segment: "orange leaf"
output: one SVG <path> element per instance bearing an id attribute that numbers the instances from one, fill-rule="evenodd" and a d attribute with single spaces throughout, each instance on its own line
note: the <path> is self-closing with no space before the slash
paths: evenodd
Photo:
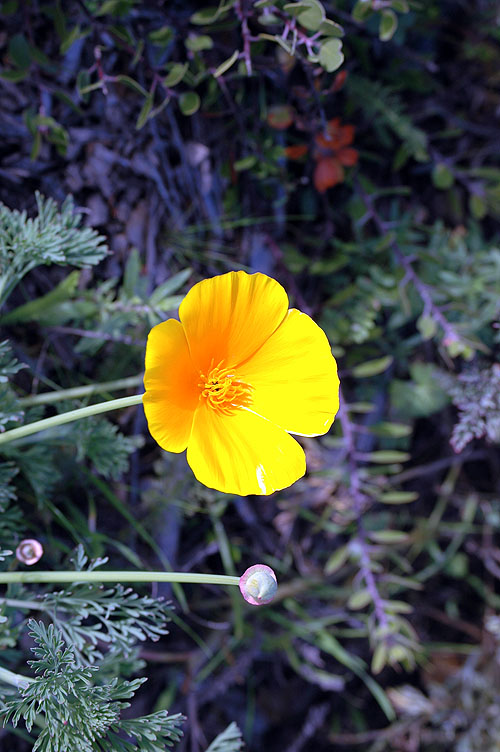
<path id="1" fill-rule="evenodd" d="M 339 150 L 336 155 L 340 163 L 345 166 L 353 166 L 357 164 L 358 158 L 358 153 L 355 149 L 350 147 L 346 147 Z"/>
<path id="2" fill-rule="evenodd" d="M 317 145 L 326 150 L 332 152 L 341 147 L 346 145 L 343 135 L 344 127 L 340 125 L 340 118 L 334 118 L 328 122 L 326 130 L 316 135 L 315 140 Z"/>
<path id="3" fill-rule="evenodd" d="M 335 77 L 331 90 L 332 92 L 336 92 L 340 90 L 344 86 L 347 76 L 347 71 L 342 69 Z"/>
<path id="4" fill-rule="evenodd" d="M 318 192 L 323 193 L 329 188 L 343 181 L 344 177 L 344 171 L 342 166 L 338 160 L 333 157 L 327 157 L 318 161 L 314 173 L 313 180 L 315 188 Z"/>
<path id="5" fill-rule="evenodd" d="M 308 150 L 308 146 L 305 144 L 299 144 L 295 145 L 289 146 L 285 148 L 285 154 L 288 160 L 297 160 L 301 158 L 306 154 Z"/>
<path id="6" fill-rule="evenodd" d="M 286 130 L 293 122 L 295 113 L 294 108 L 288 105 L 278 105 L 269 109 L 267 119 L 268 124 L 273 128 L 279 130 Z"/>
<path id="7" fill-rule="evenodd" d="M 340 128 L 340 132 L 338 141 L 339 141 L 337 148 L 341 148 L 350 144 L 351 144 L 354 138 L 355 128 L 353 125 L 345 125 Z"/>

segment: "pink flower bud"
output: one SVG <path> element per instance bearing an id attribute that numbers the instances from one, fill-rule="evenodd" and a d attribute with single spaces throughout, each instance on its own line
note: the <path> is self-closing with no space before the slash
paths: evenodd
<path id="1" fill-rule="evenodd" d="M 39 561 L 43 554 L 43 548 L 41 543 L 35 539 L 23 539 L 16 548 L 16 556 L 19 561 L 29 566 L 33 565 Z"/>
<path id="2" fill-rule="evenodd" d="M 239 583 L 239 587 L 244 599 L 252 605 L 258 606 L 269 603 L 275 597 L 277 590 L 277 579 L 273 570 L 265 564 L 257 564 L 248 568 L 240 578 Z"/>

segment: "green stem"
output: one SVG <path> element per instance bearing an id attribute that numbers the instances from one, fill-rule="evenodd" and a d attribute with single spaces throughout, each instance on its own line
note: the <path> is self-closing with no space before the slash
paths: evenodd
<path id="1" fill-rule="evenodd" d="M 139 375 L 111 381 L 94 384 L 90 384 L 82 386 L 61 390 L 46 392 L 21 398 L 19 401 L 22 407 L 27 407 L 42 404 L 49 404 L 70 399 L 77 399 L 94 394 L 100 394 L 112 391 L 131 388 L 138 386 L 143 383 L 143 373 Z"/>
<path id="2" fill-rule="evenodd" d="M 17 608 L 27 610 L 46 610 L 46 606 L 42 601 L 22 600 L 6 598 L 0 598 L 0 606 L 4 604 L 5 605 L 12 608 Z"/>
<path id="3" fill-rule="evenodd" d="M 96 404 L 70 411 L 7 431 L 0 435 L 0 444 L 7 443 L 47 429 L 94 415 L 121 408 L 127 407 L 141 403 L 143 394 L 140 394 L 108 401 Z"/>
<path id="4" fill-rule="evenodd" d="M 17 688 L 18 689 L 26 689 L 33 680 L 28 677 L 14 673 L 4 668 L 0 667 L 0 681 L 4 682 Z"/>
<path id="5" fill-rule="evenodd" d="M 172 582 L 239 586 L 239 577 L 234 576 L 194 573 L 154 571 L 125 571 L 40 571 L 0 572 L 0 584 L 23 583 L 71 583 L 92 582 L 96 583 L 111 582 L 115 583 L 122 582 Z"/>

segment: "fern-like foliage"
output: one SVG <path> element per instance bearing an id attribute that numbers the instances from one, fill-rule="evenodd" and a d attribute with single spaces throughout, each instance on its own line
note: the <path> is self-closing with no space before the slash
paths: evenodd
<path id="1" fill-rule="evenodd" d="M 18 470 L 14 464 L 10 462 L 0 462 L 0 549 L 7 549 L 0 551 L 0 562 L 4 562 L 7 555 L 5 552 L 11 549 L 13 540 L 16 540 L 21 522 L 21 511 L 11 503 L 16 499 L 16 492 L 11 482 L 16 475 Z"/>
<path id="2" fill-rule="evenodd" d="M 18 471 L 15 465 L 11 462 L 2 462 L 0 465 L 0 516 L 5 513 L 8 503 L 16 498 L 16 493 L 11 483 Z"/>
<path id="3" fill-rule="evenodd" d="M 61 475 L 56 463 L 57 459 L 57 449 L 43 442 L 38 442 L 31 446 L 9 447 L 7 451 L 16 462 L 23 477 L 37 501 L 42 504 L 49 498 L 60 479 Z"/>
<path id="4" fill-rule="evenodd" d="M 5 430 L 6 425 L 11 422 L 19 422 L 23 416 L 23 412 L 19 404 L 15 394 L 9 385 L 9 377 L 25 367 L 13 356 L 9 342 L 6 340 L 0 343 L 0 431 Z"/>
<path id="5" fill-rule="evenodd" d="M 6 614 L 7 608 L 5 603 L 0 603 L 0 652 L 6 650 L 6 648 L 15 648 L 18 640 L 21 627 L 19 621 L 16 625 L 16 619 L 11 609 L 10 614 Z M 2 551 L 0 555 L 8 552 Z"/>
<path id="6" fill-rule="evenodd" d="M 93 417 L 71 424 L 51 429 L 21 445 L 14 443 L 3 446 L 2 450 L 6 457 L 15 464 L 20 474 L 22 483 L 41 505 L 53 495 L 55 489 L 61 478 L 60 467 L 64 458 L 70 456 L 75 457 L 78 464 L 89 461 L 93 471 L 107 478 L 118 479 L 128 468 L 130 454 L 143 442 L 142 437 L 126 437 L 121 433 L 116 425 L 101 417 Z M 27 410 L 27 424 L 40 418 L 40 406 Z M 2 495 L 3 477 L 0 465 L 0 500 Z M 61 403 L 61 411 L 68 410 L 68 403 Z"/>
<path id="7" fill-rule="evenodd" d="M 138 444 L 137 439 L 126 437 L 121 433 L 116 425 L 103 418 L 89 418 L 76 425 L 72 425 L 69 429 L 70 436 L 74 439 L 77 455 L 77 460 L 80 464 L 87 457 L 97 472 L 107 478 L 118 479 L 128 468 L 129 455 L 134 451 Z"/>
<path id="8" fill-rule="evenodd" d="M 108 253 L 104 238 L 90 228 L 80 227 L 82 215 L 74 211 L 74 205 L 71 197 L 65 200 L 60 211 L 53 199 L 45 199 L 38 192 L 36 196 L 38 215 L 34 218 L 28 218 L 27 213 L 11 209 L 0 203 L 0 307 L 4 303 L 20 280 L 31 270 L 37 266 L 45 264 L 73 265 L 79 267 L 95 265 Z"/>
<path id="9" fill-rule="evenodd" d="M 425 132 L 414 125 L 410 117 L 406 114 L 403 102 L 393 89 L 376 81 L 370 80 L 358 75 L 350 75 L 348 84 L 349 90 L 356 100 L 363 103 L 363 109 L 366 116 L 371 117 L 377 129 L 382 123 L 402 141 L 401 147 L 406 156 L 411 156 L 418 161 L 427 161 L 429 157 L 427 153 L 427 136 Z"/>
<path id="10" fill-rule="evenodd" d="M 243 743 L 241 731 L 235 722 L 232 722 L 224 731 L 215 738 L 206 751 L 207 752 L 239 752 L 243 747 L 244 743 Z"/>
<path id="11" fill-rule="evenodd" d="M 478 370 L 471 370 L 457 376 L 445 373 L 439 374 L 439 379 L 458 409 L 458 420 L 452 432 L 451 443 L 456 452 L 461 452 L 472 439 L 486 436 L 491 442 L 500 443 L 500 365 L 496 364 L 489 368 Z"/>
<path id="12" fill-rule="evenodd" d="M 181 715 L 168 716 L 166 710 L 138 718 L 121 720 L 121 711 L 130 705 L 128 701 L 144 682 L 143 678 L 126 681 L 115 678 L 107 683 L 97 685 L 92 683 L 98 668 L 80 665 L 76 659 L 75 651 L 64 642 L 61 632 L 53 626 L 29 620 L 30 636 L 35 640 L 35 660 L 29 661 L 36 675 L 34 679 L 30 679 L 27 687 L 20 690 L 19 696 L 4 703 L 2 711 L 4 724 L 10 721 L 15 727 L 23 718 L 27 729 L 31 731 L 42 715 L 43 727 L 33 747 L 34 752 L 150 752 L 161 752 L 179 740 L 182 734 L 180 726 L 184 719 Z"/>
<path id="13" fill-rule="evenodd" d="M 125 588 L 120 584 L 107 587 L 98 584 L 76 583 L 60 591 L 48 593 L 40 598 L 40 608 L 48 613 L 65 641 L 72 646 L 73 660 L 80 665 L 94 664 L 103 658 L 102 645 L 109 645 L 111 652 L 127 657 L 132 656 L 137 642 L 148 640 L 157 641 L 160 636 L 169 633 L 165 626 L 170 619 L 170 605 L 163 600 L 146 596 L 140 596 L 130 588 Z M 74 562 L 76 571 L 94 570 L 107 562 L 106 558 L 95 560 L 89 563 L 82 546 L 78 546 Z"/>

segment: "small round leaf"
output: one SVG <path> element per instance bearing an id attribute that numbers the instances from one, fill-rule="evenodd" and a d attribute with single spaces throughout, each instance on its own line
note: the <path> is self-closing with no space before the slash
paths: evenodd
<path id="1" fill-rule="evenodd" d="M 183 115 L 189 116 L 193 115 L 199 109 L 201 102 L 199 95 L 195 92 L 191 91 L 182 94 L 179 99 L 179 106 L 181 111 Z"/>

